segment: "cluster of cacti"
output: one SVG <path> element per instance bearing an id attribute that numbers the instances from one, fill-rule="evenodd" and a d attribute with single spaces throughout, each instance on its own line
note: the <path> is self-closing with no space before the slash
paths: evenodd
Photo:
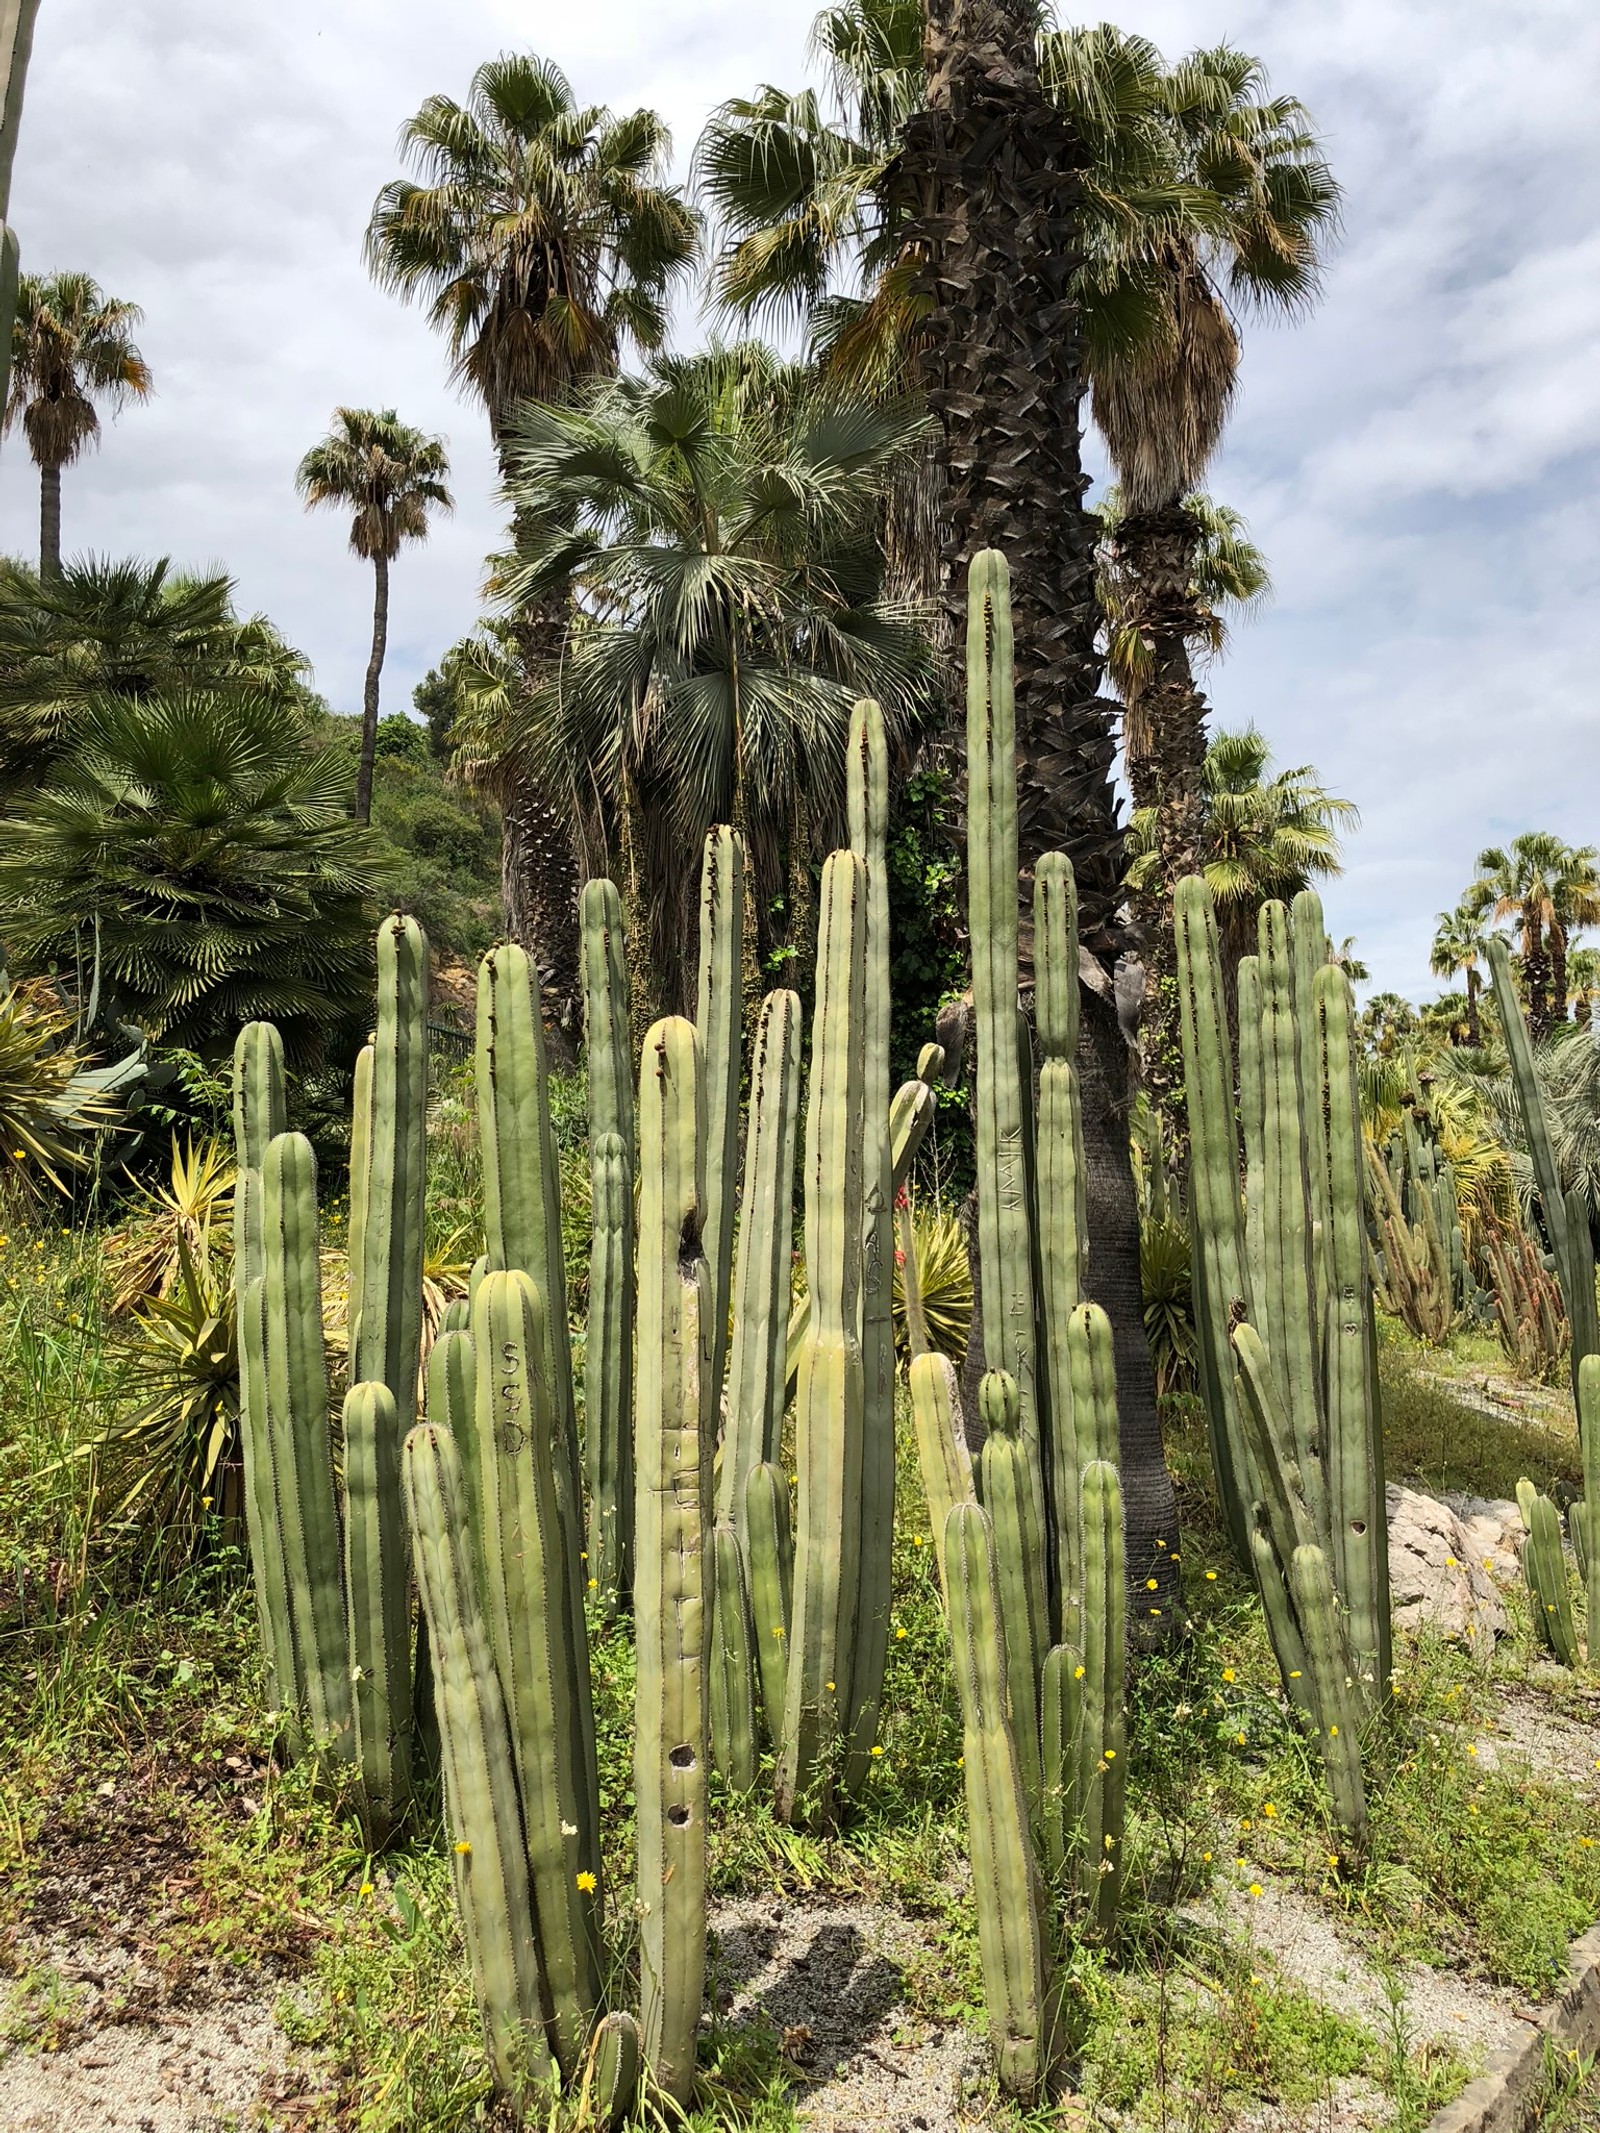
<path id="1" fill-rule="evenodd" d="M 1566 1373 L 1569 1330 L 1559 1281 L 1538 1246 L 1519 1221 L 1484 1223 L 1480 1236 L 1483 1260 L 1492 1292 L 1494 1325 L 1499 1342 L 1519 1375 L 1540 1382 L 1556 1382 Z"/>
<path id="2" fill-rule="evenodd" d="M 1386 1697 L 1390 1673 L 1386 1511 L 1363 1189 L 1363 1153 L 1349 980 L 1331 957 L 1315 893 L 1261 909 L 1258 956 L 1243 959 L 1237 975 L 1238 1118 L 1220 950 L 1210 892 L 1201 878 L 1181 882 L 1174 900 L 1191 1145 L 1196 1300 L 1205 1396 L 1221 1497 L 1240 1562 L 1254 1569 L 1287 1696 L 1315 1733 L 1335 1814 L 1351 1840 L 1361 1840 L 1366 1814 L 1359 1727 Z"/>
<path id="3" fill-rule="evenodd" d="M 1455 1320 L 1465 1265 L 1454 1185 L 1448 1164 L 1433 1167 L 1413 1121 L 1408 1116 L 1403 1135 L 1396 1135 L 1385 1158 L 1368 1140 L 1365 1151 L 1374 1232 L 1374 1283 L 1378 1302 L 1420 1340 L 1434 1346 L 1446 1345 Z"/>

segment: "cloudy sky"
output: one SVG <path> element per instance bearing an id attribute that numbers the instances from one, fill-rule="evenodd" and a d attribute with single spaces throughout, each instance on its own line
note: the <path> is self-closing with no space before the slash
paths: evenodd
<path id="1" fill-rule="evenodd" d="M 1242 398 L 1212 488 L 1244 512 L 1273 562 L 1276 596 L 1211 680 L 1220 716 L 1261 725 L 1282 763 L 1310 762 L 1364 813 L 1329 905 L 1334 934 L 1355 933 L 1378 984 L 1422 993 L 1434 911 L 1457 896 L 1479 847 L 1535 825 L 1600 842 L 1600 519 L 1600 11 L 1588 0 L 1145 0 L 1119 17 L 1171 51 L 1227 37 L 1253 51 L 1314 111 L 1348 195 L 1344 234 L 1318 314 L 1295 329 L 1250 329 Z M 412 683 L 475 618 L 480 564 L 498 529 L 484 422 L 447 387 L 441 351 L 421 319 L 368 286 L 360 238 L 375 191 L 396 169 L 396 129 L 429 91 L 463 93 L 474 64 L 503 47 L 532 46 L 562 64 L 585 100 L 656 106 L 672 125 L 681 166 L 708 107 L 765 79 L 793 86 L 803 77 L 811 0 L 592 0 L 571 9 L 464 0 L 42 0 L 12 204 L 28 269 L 81 268 L 141 307 L 158 396 L 108 427 L 102 451 L 65 477 L 66 547 L 220 562 L 313 660 L 319 685 L 339 709 L 358 705 L 371 587 L 331 513 L 307 519 L 293 493 L 293 466 L 338 403 L 388 405 L 450 440 L 459 513 L 397 566 L 387 705 L 404 706 Z M 0 453 L 0 546 L 30 552 L 38 539 L 36 480 L 19 442 Z"/>

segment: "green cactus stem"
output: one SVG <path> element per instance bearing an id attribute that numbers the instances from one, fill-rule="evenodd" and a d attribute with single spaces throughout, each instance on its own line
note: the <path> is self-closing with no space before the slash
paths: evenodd
<path id="1" fill-rule="evenodd" d="M 1553 1500 L 1520 1481 L 1517 1494 L 1526 1530 L 1522 1560 L 1536 1636 L 1564 1667 L 1575 1668 L 1580 1659 L 1574 1622 L 1563 1547 L 1560 1515 Z"/>
<path id="2" fill-rule="evenodd" d="M 963 1762 L 980 1952 L 991 2038 L 1001 2086 L 1013 2095 L 1033 2101 L 1048 2089 L 1056 2058 L 1054 1993 L 1048 1971 L 1043 1890 L 1031 1843 L 1027 1804 L 1017 1752 L 1007 1716 L 1007 1673 L 1000 1593 L 990 1521 L 979 1505 L 956 1504 L 944 1525 L 943 1548 L 955 1674 L 963 1720 Z"/>
<path id="3" fill-rule="evenodd" d="M 787 1678 L 792 1586 L 792 1554 L 788 1484 L 779 1465 L 765 1461 L 752 1469 L 746 1483 L 744 1504 L 745 1542 L 749 1573 L 752 1628 L 763 1705 L 769 1737 L 775 1744 L 781 1736 Z"/>
<path id="4" fill-rule="evenodd" d="M 384 1844 L 406 1819 L 412 1798 L 412 1649 L 405 1517 L 401 1494 L 401 1445 L 393 1393 L 382 1383 L 353 1385 L 344 1402 L 345 1585 L 357 1760 L 361 1775 L 365 1822 L 373 1841 Z"/>
<path id="5" fill-rule="evenodd" d="M 1097 1460 L 1116 1465 L 1120 1455 L 1119 1427 L 1112 1328 L 1105 1311 L 1094 1303 L 1079 1304 L 1067 1321 L 1066 1339 L 1074 1421 L 1074 1445 L 1079 1463 L 1076 1473 L 1063 1473 L 1074 1531 L 1070 1558 L 1078 1565 L 1078 1580 L 1061 1595 L 1061 1617 L 1064 1641 L 1076 1643 L 1082 1638 L 1077 1612 L 1082 1581 L 1084 1538 L 1082 1528 L 1082 1476 L 1088 1465 Z M 1069 1510 L 1063 1505 L 1058 1515 L 1065 1524 Z"/>
<path id="6" fill-rule="evenodd" d="M 706 1670 L 708 1584 L 703 1536 L 710 1496 L 710 1283 L 701 1241 L 705 1121 L 697 1034 L 692 1023 L 673 1017 L 654 1024 L 644 1046 L 639 1095 L 640 1173 L 636 1421 L 635 1624 L 637 1679 L 634 1764 L 640 1928 L 641 2024 L 645 2056 L 658 2089 L 679 2103 L 687 2102 L 695 2075 L 695 2041 L 704 1995 L 708 1724 Z"/>
<path id="7" fill-rule="evenodd" d="M 710 1280 L 711 1379 L 708 1391 L 713 1417 L 720 1413 L 727 1354 L 735 1211 L 738 1200 L 738 1169 L 745 852 L 741 833 L 721 824 L 707 832 L 701 874 L 698 986 L 696 1024 L 701 1043 L 703 1094 L 706 1123 L 704 1242 Z"/>
<path id="8" fill-rule="evenodd" d="M 943 1602 L 948 1610 L 948 1594 L 944 1582 L 943 1533 L 950 1510 L 959 1502 L 977 1502 L 973 1463 L 966 1436 L 957 1369 L 948 1357 L 932 1352 L 913 1358 L 909 1373 L 909 1387 L 921 1476 L 931 1524 L 934 1555 Z"/>
<path id="9" fill-rule="evenodd" d="M 638 2092 L 642 2068 L 642 2039 L 637 2019 L 627 2012 L 607 2013 L 596 2026 L 585 2071 L 578 2115 L 580 2124 L 596 2126 L 612 2133 L 629 2119 Z"/>
<path id="10" fill-rule="evenodd" d="M 1088 1255 L 1087 1195 L 1076 1062 L 1079 982 L 1076 892 L 1071 866 L 1062 854 L 1046 854 L 1036 864 L 1034 882 L 1036 1021 L 1042 1059 L 1039 1082 L 1036 1154 L 1040 1288 L 1048 1380 L 1056 1559 L 1050 1568 L 1058 1596 L 1076 1590 L 1081 1573 L 1076 1554 L 1078 1477 L 1083 1461 L 1077 1449 L 1067 1326 L 1081 1300 Z"/>
<path id="11" fill-rule="evenodd" d="M 1600 1355 L 1580 1358 L 1576 1383 L 1577 1410 L 1585 1488 L 1584 1500 L 1569 1507 L 1569 1522 L 1575 1550 L 1585 1582 L 1592 1663 L 1600 1658 L 1600 1548 L 1594 1522 L 1600 1515 Z"/>
<path id="12" fill-rule="evenodd" d="M 1082 1661 L 1076 1804 L 1081 1823 L 1080 1883 L 1103 1939 L 1115 1932 L 1122 1877 L 1125 1811 L 1126 1753 L 1124 1678 L 1126 1639 L 1126 1597 L 1123 1504 L 1117 1468 L 1099 1458 L 1083 1469 L 1082 1486 L 1084 1569 L 1080 1617 Z"/>
<path id="13" fill-rule="evenodd" d="M 523 1809 L 534 1908 L 553 2018 L 552 2045 L 566 2080 L 577 2075 L 599 1997 L 598 1924 L 600 1911 L 597 1783 L 580 1713 L 592 1708 L 585 1620 L 571 1608 L 557 1490 L 550 1402 L 540 1366 L 547 1347 L 542 1307 L 534 1284 L 521 1269 L 486 1274 L 473 1307 L 478 1505 L 482 1521 L 485 1606 L 492 1649 L 504 1694 Z"/>
<path id="14" fill-rule="evenodd" d="M 763 1001 L 753 1046 L 748 1131 L 734 1289 L 735 1302 L 725 1427 L 717 1483 L 717 1519 L 744 1531 L 745 1492 L 754 1467 L 777 1456 L 784 1404 L 793 1202 L 801 1062 L 801 1002 L 793 991 L 774 991 Z"/>
<path id="15" fill-rule="evenodd" d="M 404 1446 L 403 1478 L 414 1565 L 430 1638 L 456 1901 L 496 2087 L 520 2107 L 553 2102 L 554 2072 L 548 2042 L 549 2011 L 538 1955 L 510 1729 L 482 1612 L 459 1453 L 448 1430 L 434 1423 L 413 1429 Z"/>
<path id="16" fill-rule="evenodd" d="M 354 1753 L 350 1673 L 341 1569 L 343 1552 L 332 1462 L 318 1247 L 315 1157 L 304 1135 L 283 1132 L 268 1144 L 262 1168 L 263 1271 L 261 1328 L 264 1353 L 251 1367 L 262 1375 L 276 1486 L 276 1511 L 297 1663 L 296 1686 L 311 1741 L 347 1758 Z"/>
<path id="17" fill-rule="evenodd" d="M 270 1024 L 255 1021 L 242 1028 L 234 1049 L 234 1118 L 236 1177 L 234 1202 L 240 1417 L 247 1523 L 269 1708 L 300 1702 L 286 1579 L 277 1514 L 272 1442 L 267 1416 L 260 1284 L 265 1268 L 261 1173 L 267 1146 L 286 1126 L 283 1050 L 277 1030 Z M 245 1307 L 252 1289 L 257 1291 L 252 1310 Z"/>
<path id="18" fill-rule="evenodd" d="M 1018 1016 L 1018 846 L 1012 629 L 1007 564 L 996 550 L 974 555 L 968 574 L 967 717 L 969 922 L 977 1058 L 975 1088 L 979 1258 L 983 1353 L 989 1366 L 1006 1370 L 1018 1386 L 1022 1435 L 1042 1503 L 1047 1500 L 1033 1280 L 1034 1246 L 1025 1109 L 1032 1082 L 1024 1076 Z"/>
<path id="19" fill-rule="evenodd" d="M 712 1548 L 715 1597 L 710 1682 L 710 1724 L 715 1765 L 731 1791 L 749 1793 L 755 1786 L 758 1768 L 752 1614 L 739 1538 L 731 1522 L 713 1528 Z"/>
<path id="20" fill-rule="evenodd" d="M 370 1108 L 364 1138 L 351 1151 L 363 1174 L 352 1194 L 361 1214 L 360 1228 L 351 1227 L 352 1288 L 357 1301 L 351 1318 L 351 1373 L 356 1382 L 387 1384 L 393 1395 L 401 1439 L 414 1421 L 420 1368 L 426 1183 L 426 1153 L 428 952 L 423 934 L 413 919 L 396 915 L 384 920 L 377 939 L 377 1030 L 373 1045 Z"/>
<path id="21" fill-rule="evenodd" d="M 886 842 L 889 812 L 889 770 L 881 707 L 869 698 L 855 704 L 849 732 L 847 784 L 850 846 L 863 863 L 866 889 L 863 1010 L 863 1190 L 859 1330 L 863 1383 L 860 1572 L 846 1729 L 850 1745 L 845 1774 L 846 1789 L 857 1793 L 867 1778 L 878 1727 L 890 1622 L 896 1463 L 894 1402 L 895 1356 L 892 1309 L 894 1188 L 890 1123 L 890 923 Z"/>
<path id="22" fill-rule="evenodd" d="M 1011 1724 L 1024 1791 L 1035 1820 L 1041 1812 L 1042 1790 L 1039 1677 L 1049 1637 L 1043 1512 L 1034 1493 L 1032 1472 L 1019 1433 L 1019 1405 L 1015 1383 L 1005 1372 L 989 1371 L 981 1381 L 979 1403 L 986 1436 L 981 1455 L 982 1501 L 991 1523 L 1007 1664 Z"/>
<path id="23" fill-rule="evenodd" d="M 1242 1569 L 1251 1567 L 1249 1504 L 1254 1496 L 1244 1422 L 1240 1412 L 1230 1340 L 1236 1307 L 1249 1316 L 1250 1290 L 1246 1267 L 1240 1153 L 1233 1094 L 1233 1072 L 1219 934 L 1211 891 L 1201 877 L 1189 877 L 1176 884 L 1174 907 L 1182 1041 L 1189 1129 L 1195 1311 L 1204 1398 L 1210 1427 L 1213 1466 L 1233 1552 Z"/>
<path id="24" fill-rule="evenodd" d="M 1072 1879 L 1082 1841 L 1079 1758 L 1083 1719 L 1082 1687 L 1086 1672 L 1081 1647 L 1058 1643 L 1046 1653 L 1041 1674 L 1041 1724 L 1043 1785 L 1039 1820 L 1048 1879 L 1055 1890 L 1065 1889 Z"/>
<path id="25" fill-rule="evenodd" d="M 609 1616 L 625 1604 L 630 1591 L 633 1516 L 632 1413 L 634 1313 L 634 1106 L 631 1059 L 629 987 L 624 953 L 625 933 L 620 897 L 612 882 L 596 878 L 585 885 L 579 903 L 584 988 L 592 1222 L 585 1352 L 585 1475 L 589 1498 L 588 1561 L 602 1608 Z"/>
<path id="26" fill-rule="evenodd" d="M 3 116 L 0 120 L 0 332 L 0 406 L 7 403 L 20 259 L 17 237 L 7 222 L 12 172 L 20 126 L 24 88 L 39 0 L 5 0 L 0 9 L 0 75 L 5 79 Z"/>
<path id="27" fill-rule="evenodd" d="M 863 1011 L 866 878 L 860 856 L 840 850 L 825 863 L 821 886 L 818 963 L 804 1169 L 805 1247 L 813 1318 L 800 1355 L 795 1420 L 798 1508 L 789 1671 L 775 1800 L 781 1818 L 829 1813 L 833 1754 L 848 1708 L 860 1575 L 863 1384 L 858 1328 L 863 1202 Z"/>

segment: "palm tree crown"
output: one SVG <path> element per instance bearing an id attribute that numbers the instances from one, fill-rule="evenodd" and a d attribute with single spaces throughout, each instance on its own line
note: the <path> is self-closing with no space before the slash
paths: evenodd
<path id="1" fill-rule="evenodd" d="M 787 833 L 798 800 L 819 825 L 836 816 L 849 710 L 858 695 L 877 695 L 893 729 L 903 733 L 920 700 L 928 660 L 920 613 L 885 596 L 874 512 L 896 467 L 921 442 L 922 417 L 818 384 L 814 374 L 752 345 L 654 361 L 643 377 L 620 377 L 591 388 L 573 407 L 528 404 L 514 431 L 512 497 L 517 513 L 518 547 L 497 581 L 512 606 L 537 604 L 549 587 L 572 582 L 578 594 L 559 664 L 522 710 L 518 744 L 576 801 L 603 847 L 619 829 L 613 797 L 629 790 L 640 800 L 671 945 L 683 855 L 715 820 L 741 821 L 761 854 Z"/>
<path id="2" fill-rule="evenodd" d="M 483 401 L 498 435 L 522 398 L 558 395 L 574 378 L 611 366 L 624 342 L 653 349 L 664 335 L 669 285 L 694 254 L 697 223 L 677 192 L 661 183 L 671 142 L 658 115 L 645 109 L 617 118 L 600 106 L 579 107 L 561 69 L 533 55 L 503 54 L 476 70 L 465 103 L 432 95 L 402 130 L 402 149 L 423 180 L 395 179 L 379 193 L 366 236 L 368 266 L 382 285 L 429 304 L 431 322 L 447 334 L 458 379 Z"/>
<path id="3" fill-rule="evenodd" d="M 1566 965 L 1570 938 L 1575 929 L 1600 921 L 1600 875 L 1595 868 L 1600 855 L 1593 846 L 1570 847 L 1552 833 L 1532 830 L 1515 837 L 1507 848 L 1487 847 L 1477 858 L 1478 877 L 1467 890 L 1463 903 L 1474 915 L 1515 919 L 1521 935 L 1522 972 L 1533 1034 L 1542 1035 L 1567 1014 Z"/>
<path id="4" fill-rule="evenodd" d="M 1463 974 L 1466 981 L 1466 1015 L 1468 1042 L 1477 1047 L 1481 1042 L 1479 1007 L 1482 968 L 1488 956 L 1488 934 L 1481 915 L 1464 902 L 1452 911 L 1439 913 L 1430 955 L 1430 971 L 1446 979 Z"/>
<path id="5" fill-rule="evenodd" d="M 41 473 L 41 573 L 52 575 L 60 568 L 60 475 L 100 434 L 97 396 L 118 409 L 128 398 L 145 399 L 153 389 L 150 369 L 130 337 L 144 315 L 133 303 L 107 297 L 88 274 L 69 272 L 41 278 L 24 276 L 19 279 L 13 332 L 10 387 L 4 414 L 6 433 L 20 420 L 32 456 Z"/>

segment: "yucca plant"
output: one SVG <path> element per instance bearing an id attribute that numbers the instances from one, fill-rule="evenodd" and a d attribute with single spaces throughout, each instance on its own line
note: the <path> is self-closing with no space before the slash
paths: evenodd
<path id="1" fill-rule="evenodd" d="M 1199 1344 L 1194 1319 L 1190 1235 L 1186 1222 L 1148 1216 L 1141 1224 L 1140 1267 L 1144 1322 L 1155 1372 L 1158 1396 L 1195 1391 L 1198 1380 Z"/>
<path id="2" fill-rule="evenodd" d="M 910 1255 L 929 1342 L 933 1350 L 960 1362 L 965 1355 L 975 1297 L 965 1236 L 958 1218 L 938 1203 L 927 1203 L 908 1200 L 912 1246 Z M 910 1351 L 905 1292 L 908 1255 L 903 1246 L 896 1249 L 892 1293 L 896 1347 L 903 1356 Z"/>
<path id="3" fill-rule="evenodd" d="M 120 1231 L 108 1241 L 107 1256 L 116 1274 L 110 1310 L 120 1317 L 146 1297 L 168 1298 L 180 1279 L 183 1249 L 192 1254 L 228 1248 L 222 1241 L 231 1234 L 236 1167 L 230 1146 L 216 1138 L 180 1143 L 176 1134 L 172 1136 L 169 1182 L 156 1187 L 142 1187 Z M 215 1231 L 216 1245 L 207 1244 Z"/>
<path id="4" fill-rule="evenodd" d="M 38 1206 L 49 1188 L 65 1193 L 70 1173 L 83 1167 L 88 1155 L 87 1136 L 113 1118 L 116 1107 L 71 1036 L 73 1021 L 43 986 L 8 985 L 0 978 L 0 1187 L 0 1199 L 24 1213 Z"/>

